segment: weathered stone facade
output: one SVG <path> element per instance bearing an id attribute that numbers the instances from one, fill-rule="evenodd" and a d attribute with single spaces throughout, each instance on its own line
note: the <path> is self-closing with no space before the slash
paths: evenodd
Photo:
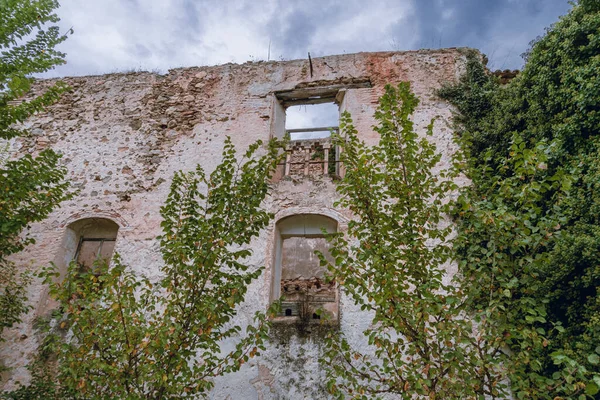
<path id="1" fill-rule="evenodd" d="M 243 149 L 258 139 L 267 140 L 282 133 L 283 126 L 275 109 L 282 104 L 281 92 L 315 90 L 326 87 L 344 94 L 340 107 L 351 113 L 361 138 L 370 143 L 376 143 L 373 114 L 385 84 L 408 80 L 421 102 L 414 116 L 417 129 L 422 131 L 432 118 L 436 118 L 433 138 L 443 155 L 442 164 L 450 162 L 449 157 L 455 150 L 450 125 L 451 107 L 433 94 L 443 82 L 455 80 L 464 68 L 465 58 L 460 48 L 427 51 L 366 53 L 342 55 L 303 60 L 175 69 L 164 75 L 141 72 L 64 79 L 73 89 L 56 104 L 26 123 L 32 135 L 14 140 L 12 149 L 21 153 L 35 153 L 49 146 L 62 154 L 72 185 L 80 191 L 73 200 L 66 202 L 45 221 L 31 227 L 37 243 L 18 256 L 19 262 L 39 266 L 54 262 L 64 267 L 73 251 L 67 232 L 72 223 L 85 218 L 107 218 L 118 225 L 115 249 L 135 272 L 156 280 L 161 262 L 157 237 L 161 233 L 159 209 L 168 194 L 170 181 L 175 171 L 193 169 L 198 163 L 210 172 L 219 162 L 225 137 L 229 135 L 237 148 Z M 321 330 L 329 328 L 316 324 L 301 336 L 290 324 L 275 331 L 267 350 L 236 373 L 217 379 L 213 399 L 324 399 L 323 375 L 318 363 Z M 265 309 L 274 296 L 273 285 L 280 285 L 276 277 L 276 222 L 286 217 L 301 214 L 320 214 L 335 220 L 338 231 L 343 231 L 351 214 L 333 206 L 337 197 L 332 177 L 326 173 L 322 157 L 307 165 L 308 175 L 296 164 L 287 175 L 282 169 L 265 206 L 276 215 L 273 223 L 252 245 L 254 250 L 250 263 L 255 266 L 267 266 L 263 275 L 251 285 L 246 301 L 239 310 L 239 324 L 249 324 L 255 311 Z M 30 287 L 29 294 L 34 309 L 18 327 L 5 333 L 6 341 L 0 350 L 0 358 L 12 371 L 7 389 L 17 380 L 27 380 L 26 364 L 38 345 L 32 321 L 52 306 L 42 285 L 37 281 Z M 342 293 L 339 298 L 339 326 L 354 342 L 371 319 L 353 305 Z M 289 157 L 300 163 L 308 159 L 301 154 Z"/>

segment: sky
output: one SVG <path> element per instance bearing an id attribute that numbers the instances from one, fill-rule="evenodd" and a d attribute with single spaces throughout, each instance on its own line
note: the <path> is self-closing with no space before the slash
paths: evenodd
<path id="1" fill-rule="evenodd" d="M 339 110 L 337 105 L 333 103 L 324 103 L 320 104 L 291 106 L 286 109 L 286 115 L 285 126 L 286 130 L 292 129 L 323 128 L 328 128 L 338 126 L 339 120 Z M 321 138 L 330 136 L 330 131 L 313 131 L 311 132 L 290 132 L 290 140 Z"/>
<path id="2" fill-rule="evenodd" d="M 518 69 L 523 65 L 521 54 L 527 50 L 530 41 L 543 34 L 544 30 L 571 8 L 567 0 L 266 0 L 62 0 L 57 13 L 61 19 L 60 25 L 65 32 L 72 27 L 75 32 L 58 48 L 66 54 L 67 63 L 48 73 L 44 77 L 89 75 L 140 70 L 164 73 L 171 68 L 266 60 L 286 60 L 319 56 L 367 51 L 382 51 L 465 46 L 477 48 L 488 56 L 490 69 Z"/>
<path id="3" fill-rule="evenodd" d="M 67 63 L 43 75 L 49 77 L 93 75 L 117 72 L 146 71 L 165 73 L 172 68 L 267 60 L 305 59 L 310 51 L 311 57 L 360 52 L 413 50 L 422 48 L 469 47 L 478 49 L 488 56 L 490 69 L 520 69 L 523 64 L 522 54 L 528 49 L 530 43 L 570 9 L 569 0 L 253 0 L 60 0 L 61 6 L 56 11 L 61 20 L 59 24 L 65 33 L 72 27 L 74 33 L 58 48 L 66 54 Z M 336 105 L 290 107 L 286 112 L 286 128 L 337 126 L 338 112 Z M 323 137 L 324 132 L 294 134 L 299 138 Z"/>

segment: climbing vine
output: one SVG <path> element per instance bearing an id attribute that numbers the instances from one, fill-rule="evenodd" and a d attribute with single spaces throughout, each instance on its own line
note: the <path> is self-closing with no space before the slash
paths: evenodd
<path id="1" fill-rule="evenodd" d="M 524 70 L 504 87 L 487 73 L 477 54 L 468 54 L 467 72 L 458 83 L 443 88 L 439 94 L 456 106 L 458 139 L 466 155 L 463 172 L 471 178 L 473 185 L 464 189 L 454 212 L 459 230 L 455 245 L 458 255 L 463 287 L 467 288 L 468 308 L 480 320 L 486 315 L 486 332 L 490 339 L 502 341 L 511 356 L 507 368 L 513 393 L 519 398 L 585 398 L 598 396 L 600 384 L 598 372 L 600 361 L 600 175 L 597 161 L 600 157 L 600 57 L 600 6 L 598 2 L 582 0 L 531 47 Z"/>

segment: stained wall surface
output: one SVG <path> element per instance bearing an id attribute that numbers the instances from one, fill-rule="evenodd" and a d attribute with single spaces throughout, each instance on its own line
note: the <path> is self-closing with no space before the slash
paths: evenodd
<path id="1" fill-rule="evenodd" d="M 36 243 L 16 258 L 19 263 L 37 267 L 64 260 L 67 226 L 83 218 L 107 218 L 119 225 L 115 249 L 135 272 L 157 280 L 162 261 L 156 237 L 161 233 L 159 209 L 166 198 L 173 173 L 178 170 L 190 170 L 200 163 L 209 173 L 219 162 L 224 139 L 229 136 L 240 151 L 259 139 L 265 141 L 282 130 L 280 103 L 274 94 L 285 90 L 351 86 L 360 81 L 363 87 L 347 88 L 341 106 L 351 113 L 360 137 L 370 143 L 376 143 L 373 114 L 385 84 L 409 81 L 421 102 L 414 116 L 417 130 L 423 131 L 432 118 L 436 118 L 433 140 L 443 154 L 441 166 L 448 163 L 455 148 L 450 127 L 451 107 L 433 94 L 444 82 L 456 80 L 465 67 L 465 57 L 461 48 L 405 52 L 358 53 L 311 59 L 279 62 L 260 62 L 171 70 L 165 75 L 144 72 L 70 78 L 64 80 L 73 88 L 59 102 L 25 123 L 32 135 L 14 140 L 11 148 L 18 153 L 36 153 L 49 146 L 62 154 L 71 184 L 80 191 L 75 198 L 66 202 L 47 219 L 30 228 Z M 318 363 L 321 336 L 319 329 L 299 335 L 292 328 L 275 331 L 267 350 L 246 364 L 239 372 L 217 379 L 211 397 L 215 399 L 324 399 L 323 373 Z M 309 176 L 295 175 L 276 182 L 264 206 L 275 214 L 275 221 L 252 243 L 253 253 L 249 262 L 255 268 L 265 265 L 265 272 L 249 288 L 246 302 L 240 307 L 239 323 L 243 326 L 251 322 L 254 313 L 267 307 L 271 298 L 275 272 L 276 220 L 296 214 L 321 214 L 334 219 L 342 233 L 351 216 L 348 211 L 332 206 L 337 198 L 332 178 L 317 173 Z M 52 307 L 42 283 L 35 281 L 28 291 L 34 309 L 17 328 L 5 332 L 6 342 L 0 347 L 0 360 L 12 370 L 6 388 L 29 378 L 25 367 L 39 343 L 31 322 Z M 367 327 L 369 319 L 341 291 L 339 325 L 353 343 L 359 344 L 360 330 Z M 50 82 L 41 80 L 36 88 L 40 90 Z"/>

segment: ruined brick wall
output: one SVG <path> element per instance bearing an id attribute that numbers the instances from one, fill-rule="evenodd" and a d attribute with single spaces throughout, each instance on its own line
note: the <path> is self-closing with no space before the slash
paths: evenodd
<path id="1" fill-rule="evenodd" d="M 408 80 L 421 102 L 414 117 L 417 129 L 421 131 L 435 117 L 434 138 L 445 164 L 455 149 L 450 126 L 451 108 L 433 94 L 443 82 L 455 80 L 464 68 L 465 58 L 459 48 L 427 51 L 362 53 L 312 59 L 312 77 L 308 60 L 251 63 L 176 69 L 165 75 L 141 72 L 64 79 L 73 89 L 46 112 L 35 116 L 25 123 L 32 135 L 12 141 L 12 150 L 21 153 L 35 153 L 49 146 L 62 154 L 70 182 L 80 191 L 74 199 L 66 202 L 45 221 L 31 227 L 36 243 L 18 256 L 18 262 L 39 266 L 54 262 L 65 264 L 66 229 L 70 224 L 83 218 L 107 218 L 119 225 L 116 249 L 135 272 L 156 279 L 161 261 L 157 237 L 161 233 L 159 209 L 167 195 L 173 173 L 178 170 L 191 170 L 199 163 L 209 172 L 218 164 L 225 137 L 230 135 L 235 146 L 242 149 L 259 139 L 268 140 L 277 126 L 274 122 L 274 93 L 299 88 L 331 86 L 368 81 L 370 87 L 349 88 L 345 93 L 344 108 L 351 113 L 361 138 L 370 143 L 376 143 L 373 114 L 385 84 Z M 211 397 L 218 399 L 323 398 L 323 375 L 318 365 L 320 327 L 315 325 L 301 336 L 292 326 L 282 327 L 273 334 L 268 350 L 245 365 L 239 372 L 218 380 Z M 275 214 L 275 220 L 252 244 L 254 251 L 249 263 L 257 267 L 266 265 L 265 273 L 249 287 L 247 300 L 240 309 L 239 324 L 244 325 L 250 322 L 255 311 L 265 309 L 270 301 L 274 279 L 275 221 L 292 215 L 316 213 L 333 218 L 342 232 L 351 214 L 332 205 L 337 197 L 332 179 L 317 164 L 308 176 L 295 172 L 275 183 L 265 206 Z M 31 322 L 51 307 L 45 289 L 38 281 L 28 289 L 33 309 L 21 325 L 5 333 L 6 342 L 0 349 L 0 359 L 12 370 L 7 389 L 18 380 L 27 381 L 25 366 L 39 343 Z M 351 334 L 367 326 L 369 319 L 342 294 L 339 300 L 339 328 Z M 41 81 L 38 88 L 50 83 Z"/>

